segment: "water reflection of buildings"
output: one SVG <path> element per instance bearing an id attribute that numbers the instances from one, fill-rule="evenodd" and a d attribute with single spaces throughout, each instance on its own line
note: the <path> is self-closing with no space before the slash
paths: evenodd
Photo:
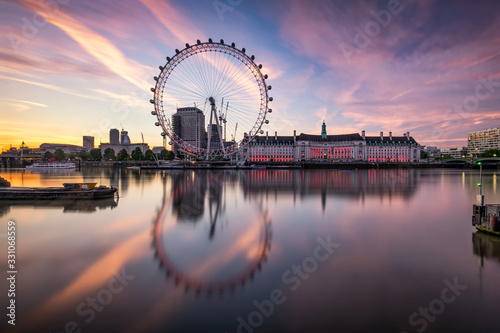
<path id="1" fill-rule="evenodd" d="M 264 194 L 292 193 L 294 197 L 316 196 L 320 194 L 324 205 L 327 196 L 338 196 L 364 199 L 368 196 L 390 197 L 400 197 L 408 199 L 415 194 L 419 179 L 418 170 L 401 168 L 402 169 L 386 169 L 380 170 L 374 169 L 361 172 L 354 170 L 266 170 L 256 170 L 248 174 L 242 185 L 245 197 L 257 194 Z"/>
<path id="2" fill-rule="evenodd" d="M 172 208 L 176 215 L 179 222 L 187 221 L 191 222 L 195 222 L 202 218 L 205 206 L 204 203 L 208 185 L 206 173 L 183 172 L 181 173 L 177 173 L 172 176 L 173 189 L 172 190 Z"/>

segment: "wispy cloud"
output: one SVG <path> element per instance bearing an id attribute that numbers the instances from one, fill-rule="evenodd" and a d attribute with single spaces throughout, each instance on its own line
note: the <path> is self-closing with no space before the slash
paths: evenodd
<path id="1" fill-rule="evenodd" d="M 142 89 L 147 90 L 150 84 L 140 78 L 146 76 L 142 65 L 134 60 L 127 58 L 112 42 L 85 25 L 81 22 L 61 11 L 54 15 L 48 15 L 38 1 L 34 0 L 23 0 L 22 3 L 44 18 L 48 22 L 58 27 L 74 40 L 87 52 L 96 58 L 112 72 Z"/>
<path id="2" fill-rule="evenodd" d="M 0 78 L 13 81 L 37 86 L 41 87 L 66 94 L 84 98 L 89 99 L 100 99 L 98 96 L 90 94 L 83 94 L 77 91 L 71 90 L 73 89 L 66 88 L 51 84 L 21 79 L 13 77 L 6 76 L 0 75 Z"/>
<path id="3" fill-rule="evenodd" d="M 42 103 L 33 102 L 31 101 L 19 100 L 8 98 L 4 98 L 4 100 L 5 100 L 17 103 L 21 103 L 30 105 L 40 107 L 46 108 L 48 106 Z"/>
<path id="4" fill-rule="evenodd" d="M 175 7 L 168 1 L 140 0 L 141 3 L 148 8 L 158 21 L 174 36 L 175 36 L 180 43 L 179 45 L 184 45 L 185 42 L 192 43 L 198 39 L 207 39 L 204 33 L 193 23 L 197 21 L 194 20 L 179 9 Z"/>
<path id="5" fill-rule="evenodd" d="M 474 85 L 480 75 L 490 74 L 493 68 L 498 72 L 498 50 L 493 46 L 499 39 L 498 34 L 491 33 L 500 27 L 500 23 L 485 6 L 460 4 L 451 4 L 446 7 L 457 15 L 438 20 L 435 15 L 442 10 L 437 3 L 402 3 L 403 8 L 400 14 L 393 15 L 390 23 L 380 33 L 369 40 L 366 47 L 357 50 L 348 62 L 340 47 L 341 42 L 353 46 L 357 29 L 363 29 L 366 23 L 374 19 L 369 12 L 386 9 L 367 1 L 340 3 L 321 1 L 292 1 L 280 19 L 280 33 L 293 53 L 318 64 L 326 69 L 316 74 L 310 89 L 322 101 L 342 111 L 334 118 L 335 126 L 340 124 L 374 132 L 385 131 L 403 132 L 413 130 L 417 140 L 424 144 L 432 139 L 430 133 L 438 131 L 453 139 L 450 144 L 456 141 L 454 137 L 461 136 L 465 145 L 467 131 L 473 130 L 472 124 L 477 124 L 483 114 L 487 114 L 489 119 L 494 118 L 499 108 L 498 104 L 491 110 L 491 103 L 500 99 L 498 92 L 467 119 L 449 120 L 449 108 L 453 108 L 454 103 L 461 103 L 466 96 L 474 93 Z M 485 15 L 482 23 L 476 26 L 471 24 L 476 15 Z M 408 24 L 419 29 L 407 29 Z M 324 107 L 320 115 L 326 116 Z"/>

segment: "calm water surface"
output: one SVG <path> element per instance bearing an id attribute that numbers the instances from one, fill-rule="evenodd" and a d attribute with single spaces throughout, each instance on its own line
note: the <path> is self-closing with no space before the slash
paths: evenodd
<path id="1" fill-rule="evenodd" d="M 0 174 L 15 186 L 60 186 L 63 182 L 88 181 L 119 188 L 119 199 L 99 201 L 0 202 L 2 276 L 6 275 L 7 221 L 15 220 L 17 227 L 16 327 L 9 327 L 4 313 L 0 330 L 16 332 L 412 332 L 499 332 L 500 325 L 500 240 L 476 233 L 471 224 L 472 205 L 477 193 L 478 172 L 470 170 L 421 170 L 417 169 L 348 171 L 330 170 L 254 170 L 141 172 L 136 170 L 96 169 L 53 174 L 3 169 Z M 483 179 L 486 202 L 500 203 L 496 171 L 484 171 Z M 2 307 L 6 313 L 8 287 L 4 281 L 1 293 Z"/>

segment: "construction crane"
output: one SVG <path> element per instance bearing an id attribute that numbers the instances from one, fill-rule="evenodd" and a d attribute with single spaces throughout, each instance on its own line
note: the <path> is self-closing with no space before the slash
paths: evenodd
<path id="1" fill-rule="evenodd" d="M 238 122 L 236 122 L 234 134 L 233 141 L 236 141 L 236 134 L 238 126 Z"/>
<path id="2" fill-rule="evenodd" d="M 144 137 L 142 132 L 141 131 L 142 144 L 142 148 L 141 146 L 142 150 L 141 148 L 143 155 L 144 153 L 144 147 L 145 149 L 144 141 Z"/>
<path id="3" fill-rule="evenodd" d="M 224 131 L 223 140 L 226 141 L 226 132 L 227 114 L 228 106 L 229 102 L 227 102 L 226 106 L 226 110 L 224 114 L 223 102 L 223 98 L 222 100 L 221 111 L 219 117 L 219 121 L 224 124 Z"/>

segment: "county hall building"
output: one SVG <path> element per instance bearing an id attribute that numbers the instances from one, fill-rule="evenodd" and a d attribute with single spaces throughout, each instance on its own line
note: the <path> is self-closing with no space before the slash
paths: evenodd
<path id="1" fill-rule="evenodd" d="M 274 136 L 269 136 L 267 132 L 265 136 L 255 136 L 254 140 L 244 149 L 243 153 L 249 162 L 288 162 L 326 160 L 342 162 L 364 161 L 371 162 L 414 162 L 419 161 L 421 147 L 407 131 L 403 136 L 393 136 L 391 131 L 386 137 L 381 131 L 379 136 L 366 136 L 365 132 L 349 134 L 333 135 L 326 135 L 326 124 L 323 122 L 321 135 L 301 134 L 297 136 L 295 130 L 292 136 L 278 136 L 276 131 Z"/>

